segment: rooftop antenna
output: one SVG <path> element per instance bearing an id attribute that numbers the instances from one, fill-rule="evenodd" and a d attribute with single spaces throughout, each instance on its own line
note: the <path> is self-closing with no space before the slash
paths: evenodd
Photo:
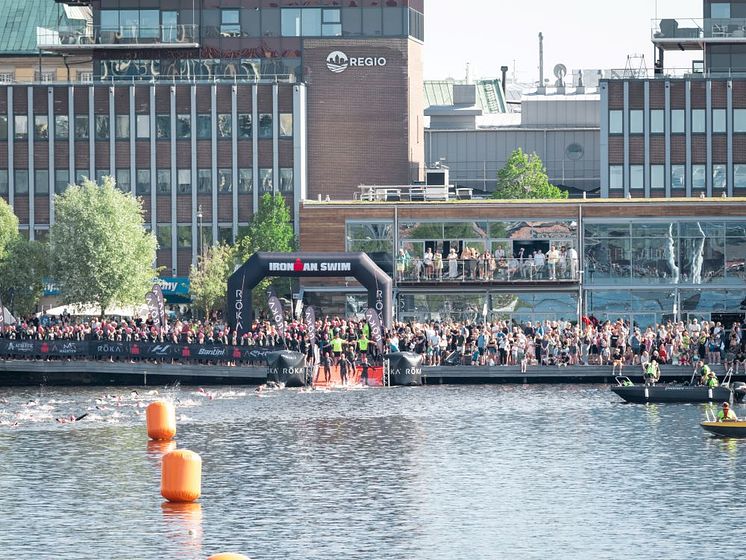
<path id="1" fill-rule="evenodd" d="M 544 93 L 545 89 L 544 74 L 544 63 L 543 40 L 543 34 L 541 31 L 538 36 L 539 40 L 539 85 L 537 93 Z"/>
<path id="2" fill-rule="evenodd" d="M 623 76 L 625 78 L 638 79 L 647 77 L 647 67 L 644 54 L 632 54 L 627 56 L 627 59 Z"/>
<path id="3" fill-rule="evenodd" d="M 466 63 L 465 76 L 465 82 L 466 84 L 470 84 L 470 63 L 468 62 Z"/>

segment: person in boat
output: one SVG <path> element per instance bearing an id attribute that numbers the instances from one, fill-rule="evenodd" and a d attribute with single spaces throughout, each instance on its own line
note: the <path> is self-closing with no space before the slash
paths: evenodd
<path id="1" fill-rule="evenodd" d="M 729 402 L 723 402 L 722 408 L 718 413 L 717 418 L 718 422 L 732 422 L 739 421 L 734 411 L 730 409 Z"/>
<path id="2" fill-rule="evenodd" d="M 699 368 L 700 378 L 700 385 L 707 385 L 711 374 L 713 373 L 706 361 L 702 361 Z"/>
<path id="3" fill-rule="evenodd" d="M 707 376 L 706 385 L 709 388 L 714 388 L 719 386 L 719 382 L 713 371 L 710 371 Z"/>
<path id="4" fill-rule="evenodd" d="M 646 384 L 652 385 L 658 382 L 660 378 L 660 369 L 657 361 L 651 360 L 644 365 L 644 376 Z"/>

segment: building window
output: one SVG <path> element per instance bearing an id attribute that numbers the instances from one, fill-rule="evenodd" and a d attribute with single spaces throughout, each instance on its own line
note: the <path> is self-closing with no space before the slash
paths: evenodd
<path id="1" fill-rule="evenodd" d="M 69 119 L 67 115 L 59 115 L 54 117 L 54 133 L 55 139 L 60 140 L 67 140 L 69 137 Z"/>
<path id="2" fill-rule="evenodd" d="M 661 165 L 651 165 L 651 189 L 665 189 L 665 166 Z"/>
<path id="3" fill-rule="evenodd" d="M 25 115 L 14 115 L 14 136 L 15 140 L 28 140 L 28 117 Z"/>
<path id="4" fill-rule="evenodd" d="M 126 192 L 131 192 L 131 180 L 130 169 L 116 169 L 116 180 L 117 186 L 121 191 Z"/>
<path id="5" fill-rule="evenodd" d="M 253 192 L 253 169 L 249 168 L 243 168 L 238 170 L 238 192 L 244 194 Z"/>
<path id="6" fill-rule="evenodd" d="M 34 118 L 34 138 L 37 140 L 48 140 L 49 136 L 49 123 L 47 115 L 35 115 Z"/>
<path id="7" fill-rule="evenodd" d="M 293 168 L 279 168 L 279 178 L 280 182 L 279 186 L 280 192 L 285 193 L 293 193 Z"/>
<path id="8" fill-rule="evenodd" d="M 623 134 L 623 112 L 618 110 L 613 110 L 609 112 L 609 134 Z"/>
<path id="9" fill-rule="evenodd" d="M 55 171 L 55 194 L 63 194 L 68 187 L 69 183 L 69 172 L 70 171 L 66 170 L 59 169 Z"/>
<path id="10" fill-rule="evenodd" d="M 712 127 L 713 133 L 727 133 L 727 113 L 726 109 L 713 109 L 713 113 L 712 118 L 713 118 Z"/>
<path id="11" fill-rule="evenodd" d="M 95 138 L 102 141 L 109 140 L 110 136 L 110 120 L 108 115 L 95 115 Z"/>
<path id="12" fill-rule="evenodd" d="M 188 114 L 181 114 L 177 115 L 176 126 L 176 135 L 177 139 L 191 139 L 191 116 Z"/>
<path id="13" fill-rule="evenodd" d="M 171 194 L 171 174 L 170 170 L 166 169 L 158 169 L 157 172 L 157 194 Z"/>
<path id="14" fill-rule="evenodd" d="M 210 169 L 198 169 L 197 194 L 211 194 L 212 190 L 212 178 Z"/>
<path id="15" fill-rule="evenodd" d="M 640 165 L 630 165 L 630 189 L 644 189 L 644 166 Z"/>
<path id="16" fill-rule="evenodd" d="M 35 185 L 34 190 L 37 195 L 49 194 L 49 174 L 48 170 L 44 169 L 36 169 L 34 175 L 34 181 Z"/>
<path id="17" fill-rule="evenodd" d="M 260 188 L 262 193 L 271 192 L 273 191 L 272 168 L 259 168 L 259 176 Z"/>
<path id="18" fill-rule="evenodd" d="M 685 188 L 685 165 L 671 165 L 671 184 L 672 188 Z"/>
<path id="19" fill-rule="evenodd" d="M 218 226 L 218 243 L 229 244 L 234 243 L 233 235 L 233 231 L 231 226 Z"/>
<path id="20" fill-rule="evenodd" d="M 191 169 L 181 169 L 177 171 L 177 193 L 180 195 L 191 194 Z"/>
<path id="21" fill-rule="evenodd" d="M 238 114 L 237 131 L 239 139 L 252 139 L 252 114 Z"/>
<path id="22" fill-rule="evenodd" d="M 363 8 L 363 34 L 367 36 L 378 36 L 382 35 L 382 13 L 380 7 L 375 7 L 371 8 Z"/>
<path id="23" fill-rule="evenodd" d="M 74 119 L 75 129 L 75 140 L 85 140 L 89 139 L 89 119 L 87 115 L 76 115 Z"/>
<path id="24" fill-rule="evenodd" d="M 22 169 L 16 169 L 14 173 L 14 178 L 15 194 L 28 194 L 29 190 L 29 177 L 28 170 Z"/>
<path id="25" fill-rule="evenodd" d="M 692 165 L 692 188 L 702 190 L 706 189 L 706 165 Z"/>
<path id="26" fill-rule="evenodd" d="M 706 111 L 703 109 L 692 109 L 692 133 L 705 133 L 706 129 Z"/>
<path id="27" fill-rule="evenodd" d="M 211 131 L 212 129 L 212 117 L 208 114 L 201 114 L 197 116 L 197 139 L 211 139 L 212 135 Z"/>
<path id="28" fill-rule="evenodd" d="M 0 115 L 0 141 L 7 141 L 8 135 L 8 117 L 6 116 Z"/>
<path id="29" fill-rule="evenodd" d="M 218 193 L 232 193 L 232 171 L 229 169 L 218 169 Z"/>
<path id="30" fill-rule="evenodd" d="M 220 32 L 222 37 L 240 37 L 241 33 L 240 18 L 240 11 L 237 9 L 223 9 L 221 12 L 221 23 Z"/>
<path id="31" fill-rule="evenodd" d="M 713 189 L 725 190 L 727 185 L 727 166 L 720 164 L 714 164 L 713 167 L 713 175 L 712 179 L 713 185 Z"/>
<path id="32" fill-rule="evenodd" d="M 654 134 L 661 134 L 665 132 L 665 127 L 664 110 L 655 109 L 650 111 L 650 132 Z"/>
<path id="33" fill-rule="evenodd" d="M 232 134 L 232 120 L 230 114 L 218 114 L 217 125 L 218 138 L 222 139 L 226 139 L 231 138 Z"/>
<path id="34" fill-rule="evenodd" d="M 96 175 L 96 182 L 100 185 L 102 184 L 105 177 L 111 177 L 111 173 L 109 169 L 98 169 L 95 171 Z"/>
<path id="35" fill-rule="evenodd" d="M 136 195 L 149 195 L 151 192 L 151 178 L 149 169 L 137 169 L 136 172 Z"/>
<path id="36" fill-rule="evenodd" d="M 733 124 L 734 128 L 734 132 L 738 133 L 742 133 L 746 132 L 746 109 L 734 109 L 734 122 Z"/>
<path id="37" fill-rule="evenodd" d="M 13 72 L 0 72 L 0 83 L 6 84 L 13 83 L 15 80 L 15 73 Z"/>
<path id="38" fill-rule="evenodd" d="M 89 83 L 93 82 L 93 72 L 89 71 L 78 71 L 77 74 L 77 78 L 79 82 L 85 83 Z"/>
<path id="39" fill-rule="evenodd" d="M 166 140 L 170 139 L 170 115 L 156 115 L 156 139 L 161 140 Z"/>
<path id="40" fill-rule="evenodd" d="M 136 127 L 137 139 L 150 139 L 150 124 L 151 124 L 149 115 L 136 115 Z"/>
<path id="41" fill-rule="evenodd" d="M 0 172 L 0 195 L 7 195 L 9 192 L 9 185 L 8 170 L 3 168 Z"/>
<path id="42" fill-rule="evenodd" d="M 115 138 L 118 140 L 125 140 L 130 138 L 130 119 L 128 115 L 115 115 Z"/>
<path id="43" fill-rule="evenodd" d="M 181 249 L 187 249 L 192 247 L 192 229 L 191 225 L 177 225 L 177 247 Z"/>
<path id="44" fill-rule="evenodd" d="M 286 8 L 281 10 L 281 34 L 286 37 L 298 37 L 302 36 L 311 37 L 317 37 L 321 36 L 330 37 L 342 35 L 341 16 L 341 10 L 337 8 L 320 9 L 322 8 Z"/>
<path id="45" fill-rule="evenodd" d="M 292 113 L 281 113 L 279 116 L 279 137 L 284 138 L 293 137 L 293 117 Z"/>
<path id="46" fill-rule="evenodd" d="M 710 17 L 713 19 L 731 19 L 731 6 L 730 2 L 717 2 L 711 4 L 711 12 Z"/>
<path id="47" fill-rule="evenodd" d="M 609 166 L 609 189 L 621 189 L 624 187 L 623 166 Z"/>
<path id="48" fill-rule="evenodd" d="M 172 229 L 170 225 L 162 225 L 158 224 L 156 228 L 156 232 L 158 245 L 160 249 L 171 249 L 172 245 Z"/>
<path id="49" fill-rule="evenodd" d="M 78 169 L 75 173 L 75 181 L 77 185 L 82 185 L 87 179 L 88 181 L 89 171 L 84 169 Z"/>
<path id="50" fill-rule="evenodd" d="M 325 37 L 333 37 L 342 35 L 341 17 L 341 13 L 340 9 L 331 8 L 333 9 L 322 9 L 321 35 Z"/>
<path id="51" fill-rule="evenodd" d="M 643 110 L 630 110 L 630 134 L 642 134 L 644 130 L 643 127 Z"/>
<path id="52" fill-rule="evenodd" d="M 56 70 L 47 71 L 43 71 L 35 70 L 34 73 L 34 82 L 40 82 L 44 83 L 53 82 L 56 80 Z"/>
<path id="53" fill-rule="evenodd" d="M 259 138 L 272 138 L 273 134 L 272 119 L 272 114 L 264 113 L 259 115 Z"/>
<path id="54" fill-rule="evenodd" d="M 741 189 L 746 189 L 746 165 L 734 165 L 734 187 Z"/>
<path id="55" fill-rule="evenodd" d="M 674 134 L 681 133 L 685 133 L 685 111 L 677 109 L 671 111 L 671 132 Z"/>
<path id="56" fill-rule="evenodd" d="M 180 30 L 178 24 L 178 11 L 161 11 L 161 42 L 168 43 L 180 42 L 184 40 L 183 33 L 185 32 L 179 33 Z"/>

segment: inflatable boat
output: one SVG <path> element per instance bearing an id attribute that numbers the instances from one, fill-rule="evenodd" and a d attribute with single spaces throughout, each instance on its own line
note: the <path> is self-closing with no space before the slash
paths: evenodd
<path id="1" fill-rule="evenodd" d="M 746 437 L 746 420 L 740 420 L 738 421 L 723 422 L 711 421 L 707 421 L 700 424 L 703 429 L 708 432 L 717 436 L 724 437 Z"/>
<path id="2" fill-rule="evenodd" d="M 612 391 L 627 402 L 632 403 L 699 403 L 732 401 L 741 403 L 746 395 L 746 383 L 740 382 L 731 382 L 729 373 L 722 384 L 714 388 L 692 384 L 661 383 L 649 385 L 645 384 L 634 385 L 628 377 L 616 377 L 617 385 L 610 387 Z"/>

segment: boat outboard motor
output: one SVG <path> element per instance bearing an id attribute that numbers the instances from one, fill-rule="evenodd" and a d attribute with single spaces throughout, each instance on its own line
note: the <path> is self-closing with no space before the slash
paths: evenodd
<path id="1" fill-rule="evenodd" d="M 422 356 L 411 352 L 400 352 L 387 355 L 390 363 L 390 377 L 392 385 L 403 385 L 407 386 L 416 385 L 422 385 Z"/>
<path id="2" fill-rule="evenodd" d="M 737 402 L 741 402 L 746 396 L 746 383 L 742 382 L 733 382 L 731 385 L 733 393 L 734 399 Z"/>
<path id="3" fill-rule="evenodd" d="M 268 363 L 267 378 L 267 382 L 283 383 L 286 387 L 302 387 L 306 385 L 306 359 L 305 355 L 297 352 L 288 351 L 272 352 L 267 357 Z"/>

